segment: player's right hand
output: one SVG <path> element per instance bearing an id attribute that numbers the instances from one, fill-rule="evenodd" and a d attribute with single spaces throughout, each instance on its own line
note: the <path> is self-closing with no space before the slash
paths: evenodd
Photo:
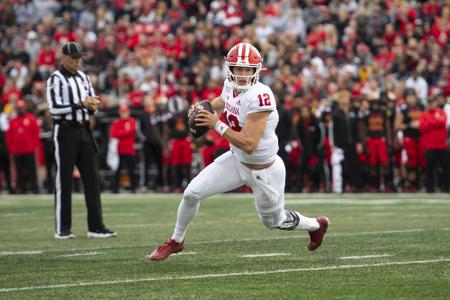
<path id="1" fill-rule="evenodd" d="M 195 103 L 191 105 L 189 110 L 188 113 L 188 118 L 190 118 L 192 114 L 198 105 L 198 102 Z"/>

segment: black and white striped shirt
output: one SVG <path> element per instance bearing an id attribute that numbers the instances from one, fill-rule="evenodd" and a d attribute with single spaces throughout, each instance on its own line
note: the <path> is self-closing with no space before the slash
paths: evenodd
<path id="1" fill-rule="evenodd" d="M 88 76 L 83 72 L 78 70 L 74 75 L 65 69 L 62 68 L 53 72 L 47 81 L 47 100 L 50 112 L 54 120 L 65 120 L 81 122 L 87 122 L 89 119 L 89 115 L 93 114 L 93 112 L 81 107 L 81 102 L 88 96 L 96 96 L 91 82 Z"/>

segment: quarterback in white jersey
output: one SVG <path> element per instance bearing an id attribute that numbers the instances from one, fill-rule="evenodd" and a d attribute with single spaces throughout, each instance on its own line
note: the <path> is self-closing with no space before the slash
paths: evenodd
<path id="1" fill-rule="evenodd" d="M 276 108 L 276 101 L 271 89 L 267 86 L 259 82 L 252 86 L 246 91 L 234 96 L 234 90 L 233 83 L 226 79 L 224 85 L 220 98 L 224 103 L 224 107 L 223 114 L 231 129 L 239 132 L 244 128 L 247 117 L 250 114 L 260 112 L 269 112 L 263 133 L 254 152 L 249 153 L 230 143 L 231 150 L 240 162 L 254 164 L 265 164 L 273 161 L 278 151 L 278 139 L 275 133 L 279 118 Z"/>
<path id="2" fill-rule="evenodd" d="M 283 161 L 277 154 L 278 148 L 278 141 L 275 131 L 279 119 L 276 107 L 276 100 L 270 88 L 259 82 L 259 74 L 262 68 L 262 58 L 258 50 L 249 43 L 239 43 L 230 49 L 225 61 L 226 77 L 221 95 L 210 102 L 215 112 L 211 113 L 206 110 L 200 110 L 195 119 L 196 125 L 212 128 L 230 142 L 230 150 L 219 157 L 199 173 L 189 184 L 184 192 L 183 197 L 178 209 L 176 225 L 172 237 L 148 255 L 149 260 L 157 261 L 166 259 L 169 255 L 182 251 L 184 247 L 184 240 L 188 227 L 197 213 L 200 205 L 200 201 L 213 195 L 233 190 L 245 184 L 250 186 L 255 200 L 255 206 L 261 221 L 265 226 L 271 229 L 294 230 L 298 229 L 308 231 L 310 240 L 307 246 L 309 250 L 313 251 L 321 245 L 329 224 L 328 218 L 324 216 L 313 218 L 307 217 L 293 210 L 285 210 L 284 190 L 286 171 Z M 219 121 L 219 114 L 223 114 L 226 122 Z"/>

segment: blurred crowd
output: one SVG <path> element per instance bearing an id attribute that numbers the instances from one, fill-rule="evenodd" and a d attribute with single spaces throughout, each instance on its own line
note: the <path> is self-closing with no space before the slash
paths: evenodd
<path id="1" fill-rule="evenodd" d="M 101 100 L 101 108 L 92 125 L 100 150 L 99 160 L 105 189 L 117 192 L 126 187 L 131 190 L 182 191 L 192 176 L 228 148 L 226 141 L 211 131 L 202 140 L 192 140 L 187 132 L 186 113 L 192 103 L 220 95 L 223 81 L 223 59 L 229 48 L 241 41 L 251 42 L 264 56 L 264 68 L 260 80 L 272 88 L 277 98 L 280 116 L 278 131 L 281 155 L 288 169 L 286 188 L 289 192 L 448 191 L 450 179 L 449 129 L 450 125 L 450 55 L 449 46 L 450 24 L 450 0 L 411 1 L 393 0 L 304 0 L 258 1 L 216 0 L 212 1 L 170 0 L 165 1 L 135 0 L 58 1 L 54 0 L 1 0 L 0 5 L 0 188 L 11 193 L 52 191 L 53 158 L 52 123 L 46 104 L 46 79 L 57 66 L 61 45 L 69 40 L 81 43 L 85 50 L 83 70 L 89 75 Z M 130 129 L 131 135 L 124 137 L 116 133 L 121 127 Z M 114 163 L 114 152 L 118 149 L 120 164 Z M 23 155 L 34 156 L 37 160 L 24 160 Z"/>

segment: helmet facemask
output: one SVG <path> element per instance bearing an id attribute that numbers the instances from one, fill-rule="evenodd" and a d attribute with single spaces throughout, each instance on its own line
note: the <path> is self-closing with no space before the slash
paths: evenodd
<path id="1" fill-rule="evenodd" d="M 261 56 L 259 52 L 255 47 L 248 43 L 241 43 L 234 46 L 229 52 L 225 59 L 225 63 L 224 67 L 225 73 L 226 78 L 233 84 L 234 89 L 241 91 L 248 89 L 259 81 L 259 74 L 262 68 L 262 60 Z M 254 69 L 253 74 L 249 76 L 241 75 L 238 76 L 233 73 L 233 67 L 239 67 L 250 68 Z M 237 78 L 247 78 L 247 83 L 243 85 L 238 82 Z"/>
<path id="2" fill-rule="evenodd" d="M 260 64 L 252 66 L 247 65 L 243 66 L 239 64 L 230 63 L 226 62 L 225 65 L 226 77 L 229 81 L 233 83 L 233 87 L 237 90 L 246 90 L 248 89 L 259 81 L 259 73 L 262 69 L 262 65 Z M 249 76 L 241 75 L 235 75 L 233 72 L 233 67 L 240 67 L 251 68 L 255 71 L 254 72 L 253 74 Z M 247 80 L 247 84 L 243 85 L 239 84 L 237 77 L 242 78 L 246 78 Z"/>

